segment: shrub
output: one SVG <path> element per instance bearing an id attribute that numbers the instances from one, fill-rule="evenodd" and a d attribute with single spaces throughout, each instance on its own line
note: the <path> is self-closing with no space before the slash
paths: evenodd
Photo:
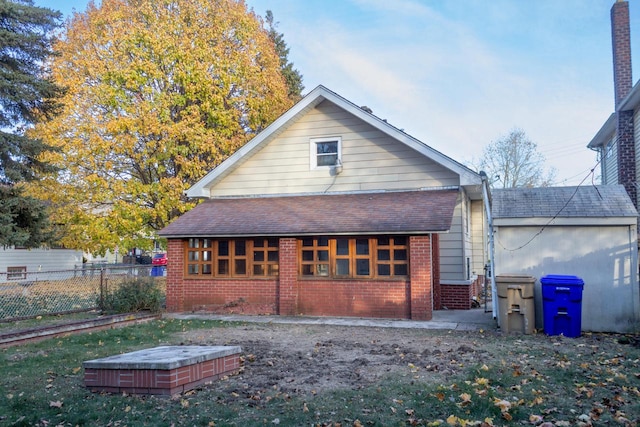
<path id="1" fill-rule="evenodd" d="M 102 299 L 99 303 L 100 308 L 104 311 L 114 313 L 123 313 L 141 311 L 159 312 L 161 308 L 164 296 L 152 277 L 145 278 L 138 278 L 123 282 L 117 289 L 112 292 L 105 292 Z"/>

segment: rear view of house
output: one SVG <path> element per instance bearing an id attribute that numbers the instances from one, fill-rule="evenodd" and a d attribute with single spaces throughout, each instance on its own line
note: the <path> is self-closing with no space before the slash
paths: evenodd
<path id="1" fill-rule="evenodd" d="M 159 233 L 168 239 L 167 309 L 171 311 L 234 310 L 257 314 L 311 315 L 430 319 L 435 308 L 470 308 L 471 297 L 478 292 L 484 264 L 484 218 L 479 175 L 372 114 L 366 107 L 359 107 L 320 85 L 253 139 L 188 190 L 187 196 L 205 200 Z"/>

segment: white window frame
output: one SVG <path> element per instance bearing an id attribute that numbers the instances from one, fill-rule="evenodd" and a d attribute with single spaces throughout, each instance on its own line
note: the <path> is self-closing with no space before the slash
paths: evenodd
<path id="1" fill-rule="evenodd" d="M 329 169 L 339 165 L 342 163 L 342 140 L 340 136 L 334 136 L 332 137 L 310 138 L 310 170 Z M 326 165 L 318 166 L 317 161 L 317 144 L 324 142 L 337 142 L 337 164 L 333 165 Z"/>

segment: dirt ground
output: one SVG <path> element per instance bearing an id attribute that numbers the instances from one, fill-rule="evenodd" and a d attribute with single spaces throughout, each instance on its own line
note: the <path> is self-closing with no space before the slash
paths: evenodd
<path id="1" fill-rule="evenodd" d="M 432 379 L 449 376 L 463 367 L 476 364 L 488 363 L 504 350 L 494 331 L 449 332 L 451 331 L 319 325 L 254 324 L 235 328 L 218 328 L 211 330 L 199 330 L 182 333 L 183 345 L 241 345 L 244 359 L 243 371 L 233 381 L 257 390 L 276 389 L 293 395 L 297 394 L 318 393 L 332 389 L 357 389 L 378 381 L 391 373 L 405 374 L 417 378 L 428 376 Z M 491 349 L 487 347 L 487 339 L 491 340 Z"/>

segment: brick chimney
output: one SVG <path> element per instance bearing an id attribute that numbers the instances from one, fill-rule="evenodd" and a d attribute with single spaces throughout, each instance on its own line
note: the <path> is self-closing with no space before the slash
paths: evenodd
<path id="1" fill-rule="evenodd" d="M 625 0 L 617 0 L 612 7 L 611 12 L 613 60 L 615 100 L 615 110 L 617 118 L 618 170 L 618 182 L 624 186 L 634 204 L 638 209 L 636 182 L 635 147 L 633 117 L 634 110 L 620 111 L 619 106 L 621 102 L 630 92 L 632 88 L 632 71 L 629 10 L 629 3 Z"/>

